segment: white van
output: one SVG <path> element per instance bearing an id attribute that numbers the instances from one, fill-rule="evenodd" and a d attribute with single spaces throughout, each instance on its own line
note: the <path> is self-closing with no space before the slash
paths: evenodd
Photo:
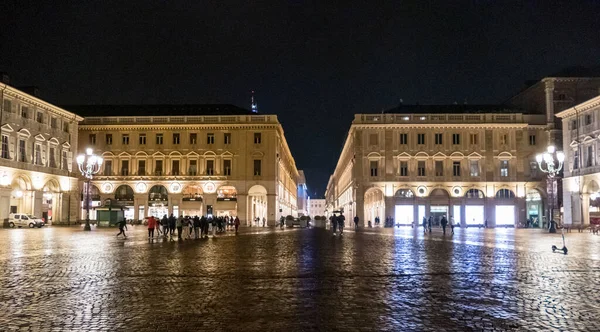
<path id="1" fill-rule="evenodd" d="M 8 223 L 10 228 L 19 227 L 23 227 L 27 226 L 31 228 L 37 227 L 40 228 L 44 226 L 44 222 L 39 218 L 32 215 L 22 214 L 10 214 Z"/>

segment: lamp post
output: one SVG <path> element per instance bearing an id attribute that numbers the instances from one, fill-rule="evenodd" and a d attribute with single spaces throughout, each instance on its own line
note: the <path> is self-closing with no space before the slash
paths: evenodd
<path id="1" fill-rule="evenodd" d="M 554 187 L 557 176 L 562 169 L 565 156 L 563 152 L 557 151 L 553 145 L 547 147 L 547 152 L 540 154 L 536 155 L 536 160 L 539 166 L 539 168 L 542 172 L 546 173 L 551 186 L 551 192 L 550 217 L 550 221 L 549 233 L 556 233 L 556 229 L 555 222 L 553 219 L 554 201 L 556 197 L 555 189 Z"/>
<path id="2" fill-rule="evenodd" d="M 103 162 L 102 158 L 93 154 L 93 149 L 87 148 L 85 154 L 79 154 L 76 160 L 80 171 L 83 177 L 85 177 L 86 189 L 86 221 L 84 231 L 91 231 L 90 223 L 89 214 L 90 183 L 92 179 L 94 174 L 97 174 L 100 170 Z"/>

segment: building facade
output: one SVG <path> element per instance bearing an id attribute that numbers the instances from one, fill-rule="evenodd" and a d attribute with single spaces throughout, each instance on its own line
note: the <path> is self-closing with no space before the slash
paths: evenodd
<path id="1" fill-rule="evenodd" d="M 324 199 L 310 199 L 309 197 L 309 210 L 308 212 L 311 217 L 318 216 L 325 216 L 326 214 L 326 200 Z"/>
<path id="2" fill-rule="evenodd" d="M 306 182 L 306 178 L 304 173 L 301 169 L 299 172 L 298 185 L 298 191 L 297 195 L 298 199 L 298 213 L 300 216 L 305 215 L 309 215 L 309 207 L 308 203 L 309 199 L 307 186 Z"/>
<path id="3" fill-rule="evenodd" d="M 565 154 L 563 186 L 564 222 L 568 224 L 600 224 L 600 161 L 599 156 L 600 142 L 600 95 L 557 114 L 562 122 L 563 138 L 563 150 Z"/>
<path id="4" fill-rule="evenodd" d="M 378 217 L 381 221 L 392 216 L 394 223 L 411 224 L 431 215 L 438 221 L 444 214 L 464 226 L 523 226 L 528 218 L 534 221 L 534 225 L 541 227 L 545 209 L 543 200 L 546 196 L 544 176 L 538 169 L 534 155 L 545 150 L 548 142 L 546 115 L 540 114 L 527 114 L 500 106 L 454 105 L 402 105 L 383 114 L 356 114 L 335 170 L 329 182 L 326 194 L 327 209 L 343 210 L 348 220 L 357 215 L 364 226 Z"/>
<path id="5" fill-rule="evenodd" d="M 251 225 L 252 221 L 265 218 L 270 226 L 282 216 L 290 215 L 297 216 L 298 211 L 297 194 L 298 171 L 286 141 L 282 127 L 275 115 L 257 115 L 230 105 L 203 105 L 159 106 L 104 106 L 100 113 L 93 107 L 71 107 L 85 114 L 107 114 L 103 117 L 88 116 L 79 125 L 79 140 L 80 152 L 89 147 L 104 158 L 103 170 L 93 178 L 92 197 L 94 209 L 123 208 L 127 219 L 139 220 L 150 215 L 161 217 L 166 214 L 187 215 L 238 216 L 243 225 Z"/>
<path id="6" fill-rule="evenodd" d="M 77 148 L 78 123 L 82 118 L 61 108 L 48 103 L 33 95 L 24 92 L 5 83 L 0 83 L 0 97 L 2 101 L 0 112 L 0 134 L 2 140 L 0 162 L 0 216 L 6 225 L 10 213 L 30 214 L 44 219 L 50 224 L 75 222 L 78 218 L 78 206 L 79 198 L 77 184 L 77 169 L 73 169 L 73 153 Z"/>

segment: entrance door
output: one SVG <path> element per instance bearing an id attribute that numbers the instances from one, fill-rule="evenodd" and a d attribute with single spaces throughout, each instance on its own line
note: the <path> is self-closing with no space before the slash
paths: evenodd
<path id="1" fill-rule="evenodd" d="M 445 217 L 448 218 L 448 206 L 431 206 L 430 209 L 430 215 L 433 216 L 433 225 L 437 225 L 436 226 L 441 224 L 441 220 L 443 216 L 447 216 Z"/>
<path id="2" fill-rule="evenodd" d="M 513 226 L 514 228 L 515 222 L 515 209 L 514 205 L 497 205 L 496 208 L 496 226 Z"/>
<path id="3" fill-rule="evenodd" d="M 484 223 L 484 206 L 482 205 L 468 205 L 466 206 L 465 207 L 465 222 L 467 226 L 476 226 L 483 225 Z"/>
<path id="4" fill-rule="evenodd" d="M 414 209 L 413 205 L 396 205 L 395 208 L 395 223 L 398 223 L 404 225 L 409 225 L 413 223 L 414 221 Z"/>

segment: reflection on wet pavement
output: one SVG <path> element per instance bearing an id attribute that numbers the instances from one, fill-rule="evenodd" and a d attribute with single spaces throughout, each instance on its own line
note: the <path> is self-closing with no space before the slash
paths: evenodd
<path id="1" fill-rule="evenodd" d="M 173 241 L 161 238 L 149 242 L 144 228 L 139 226 L 129 232 L 129 239 L 116 239 L 114 229 L 99 229 L 86 233 L 77 228 L 18 229 L 1 230 L 0 270 L 0 329 L 141 331 L 194 330 L 294 331 L 305 330 L 394 330 L 438 330 L 453 331 L 476 330 L 600 330 L 596 317 L 600 310 L 600 294 L 594 290 L 600 277 L 599 236 L 583 233 L 567 233 L 568 255 L 552 254 L 551 244 L 562 245 L 560 235 L 551 235 L 539 230 L 485 229 L 458 230 L 454 236 L 444 235 L 437 229 L 431 235 L 410 228 L 349 230 L 341 238 L 321 229 L 291 229 L 245 228 L 239 235 L 229 234 L 201 240 Z"/>

